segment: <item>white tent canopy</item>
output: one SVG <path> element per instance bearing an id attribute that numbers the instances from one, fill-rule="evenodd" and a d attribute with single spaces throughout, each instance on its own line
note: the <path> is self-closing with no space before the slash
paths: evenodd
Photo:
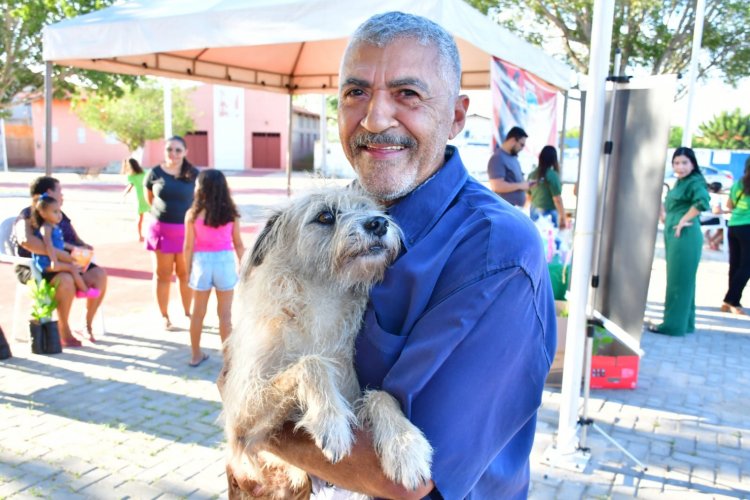
<path id="1" fill-rule="evenodd" d="M 569 67 L 501 27 L 461 0 L 361 0 L 348 4 L 334 0 L 141 0 L 111 7 L 47 26 L 43 34 L 43 55 L 45 60 L 62 65 L 127 74 L 145 74 L 267 89 L 286 93 L 325 92 L 337 89 L 339 63 L 349 36 L 362 22 L 374 14 L 396 10 L 424 16 L 446 28 L 456 39 L 462 59 L 462 89 L 488 88 L 490 84 L 490 56 L 495 56 L 520 67 L 561 89 L 570 87 L 572 72 Z"/>

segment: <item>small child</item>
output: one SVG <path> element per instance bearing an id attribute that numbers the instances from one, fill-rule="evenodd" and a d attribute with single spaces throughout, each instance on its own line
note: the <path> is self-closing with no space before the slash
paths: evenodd
<path id="1" fill-rule="evenodd" d="M 146 176 L 146 172 L 139 164 L 137 160 L 131 158 L 124 161 L 122 170 L 127 176 L 127 180 L 128 184 L 124 191 L 123 196 L 127 195 L 135 186 L 138 214 L 137 230 L 140 243 L 144 241 L 142 233 L 143 215 L 150 211 L 150 206 L 145 196 L 144 189 L 144 180 Z"/>
<path id="2" fill-rule="evenodd" d="M 231 331 L 231 307 L 234 287 L 238 281 L 237 264 L 241 259 L 245 250 L 240 235 L 239 213 L 231 197 L 226 179 L 221 171 L 212 169 L 201 171 L 197 178 L 194 200 L 185 217 L 185 229 L 184 256 L 189 278 L 189 287 L 194 290 L 190 328 L 191 350 L 191 359 L 188 366 L 197 367 L 209 357 L 201 351 L 200 340 L 209 297 L 212 287 L 216 290 L 219 331 L 222 342 L 226 341 Z"/>
<path id="3" fill-rule="evenodd" d="M 76 298 L 97 298 L 100 294 L 100 290 L 88 287 L 83 278 L 80 270 L 74 263 L 74 259 L 66 252 L 59 253 L 58 250 L 66 250 L 62 232 L 58 225 L 62 219 L 62 213 L 59 202 L 54 198 L 45 193 L 41 195 L 33 207 L 31 222 L 35 230 L 35 235 L 42 239 L 46 249 L 47 255 L 32 254 L 33 263 L 47 281 L 51 281 L 57 273 L 66 272 L 72 275 L 76 288 Z"/>

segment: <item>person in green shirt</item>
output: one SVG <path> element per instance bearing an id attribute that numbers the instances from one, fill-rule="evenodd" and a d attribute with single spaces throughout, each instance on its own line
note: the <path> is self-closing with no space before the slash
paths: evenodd
<path id="1" fill-rule="evenodd" d="M 707 184 L 698 166 L 694 151 L 690 148 L 680 147 L 675 150 L 672 159 L 672 165 L 677 181 L 666 197 L 662 209 L 661 219 L 664 224 L 664 231 L 667 271 L 667 282 L 663 323 L 647 327 L 651 332 L 675 336 L 682 336 L 695 331 L 695 290 L 697 269 L 700 261 L 703 243 L 703 236 L 700 226 L 698 216 L 710 206 Z"/>
<path id="2" fill-rule="evenodd" d="M 134 158 L 130 158 L 123 162 L 123 171 L 127 176 L 127 185 L 124 191 L 123 195 L 127 195 L 135 187 L 138 214 L 137 227 L 138 236 L 140 243 L 144 241 L 142 229 L 143 221 L 143 215 L 150 211 L 150 206 L 146 198 L 144 188 L 144 181 L 146 176 L 146 172 Z"/>
<path id="3" fill-rule="evenodd" d="M 554 225 L 562 230 L 567 227 L 567 219 L 561 196 L 560 168 L 556 148 L 550 145 L 543 147 L 539 155 L 538 167 L 529 174 L 531 198 L 531 206 L 530 213 L 531 219 L 535 221 L 541 216 L 550 216 Z"/>
<path id="4" fill-rule="evenodd" d="M 750 157 L 745 162 L 744 176 L 732 185 L 726 207 L 733 212 L 728 224 L 729 270 L 729 287 L 721 307 L 721 311 L 742 315 L 746 314 L 742 308 L 740 302 L 744 288 L 750 279 Z"/>

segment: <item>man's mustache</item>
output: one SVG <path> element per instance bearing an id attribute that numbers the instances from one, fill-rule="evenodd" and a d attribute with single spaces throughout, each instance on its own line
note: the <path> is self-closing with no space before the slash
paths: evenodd
<path id="1" fill-rule="evenodd" d="M 366 147 L 373 144 L 384 145 L 391 145 L 409 147 L 416 147 L 417 143 L 413 138 L 406 136 L 383 134 L 362 133 L 354 136 L 350 139 L 350 146 L 353 148 Z"/>

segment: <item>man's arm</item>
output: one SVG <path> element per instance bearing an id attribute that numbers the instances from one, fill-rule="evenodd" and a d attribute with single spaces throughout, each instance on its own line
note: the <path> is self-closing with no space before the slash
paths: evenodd
<path id="1" fill-rule="evenodd" d="M 525 181 L 521 182 L 508 182 L 503 179 L 499 178 L 489 178 L 490 188 L 496 193 L 501 194 L 513 192 L 518 191 L 526 191 L 531 188 L 533 184 L 530 182 Z"/>
<path id="2" fill-rule="evenodd" d="M 363 493 L 373 497 L 396 499 L 420 499 L 430 493 L 434 487 L 432 481 L 412 491 L 392 482 L 383 474 L 378 457 L 374 450 L 371 438 L 366 431 L 360 430 L 355 431 L 355 442 L 349 455 L 335 464 L 329 462 L 307 434 L 303 431 L 295 431 L 293 423 L 288 422 L 284 427 L 267 445 L 267 450 L 285 461 L 302 469 L 313 475 L 347 490 Z M 264 492 L 262 487 L 248 478 L 243 472 L 240 464 L 230 463 L 227 468 L 242 491 L 251 492 L 255 496 L 261 496 Z"/>
<path id="3" fill-rule="evenodd" d="M 33 229 L 29 218 L 21 217 L 16 221 L 15 229 L 16 237 L 19 246 L 32 253 L 39 255 L 47 255 L 46 249 L 42 239 L 34 235 Z"/>
<path id="4" fill-rule="evenodd" d="M 517 182 L 510 182 L 505 180 L 506 174 L 508 169 L 503 163 L 498 153 L 494 153 L 489 159 L 487 169 L 489 178 L 489 182 L 491 190 L 498 194 L 503 194 L 518 191 L 527 191 L 533 184 L 525 181 Z"/>

